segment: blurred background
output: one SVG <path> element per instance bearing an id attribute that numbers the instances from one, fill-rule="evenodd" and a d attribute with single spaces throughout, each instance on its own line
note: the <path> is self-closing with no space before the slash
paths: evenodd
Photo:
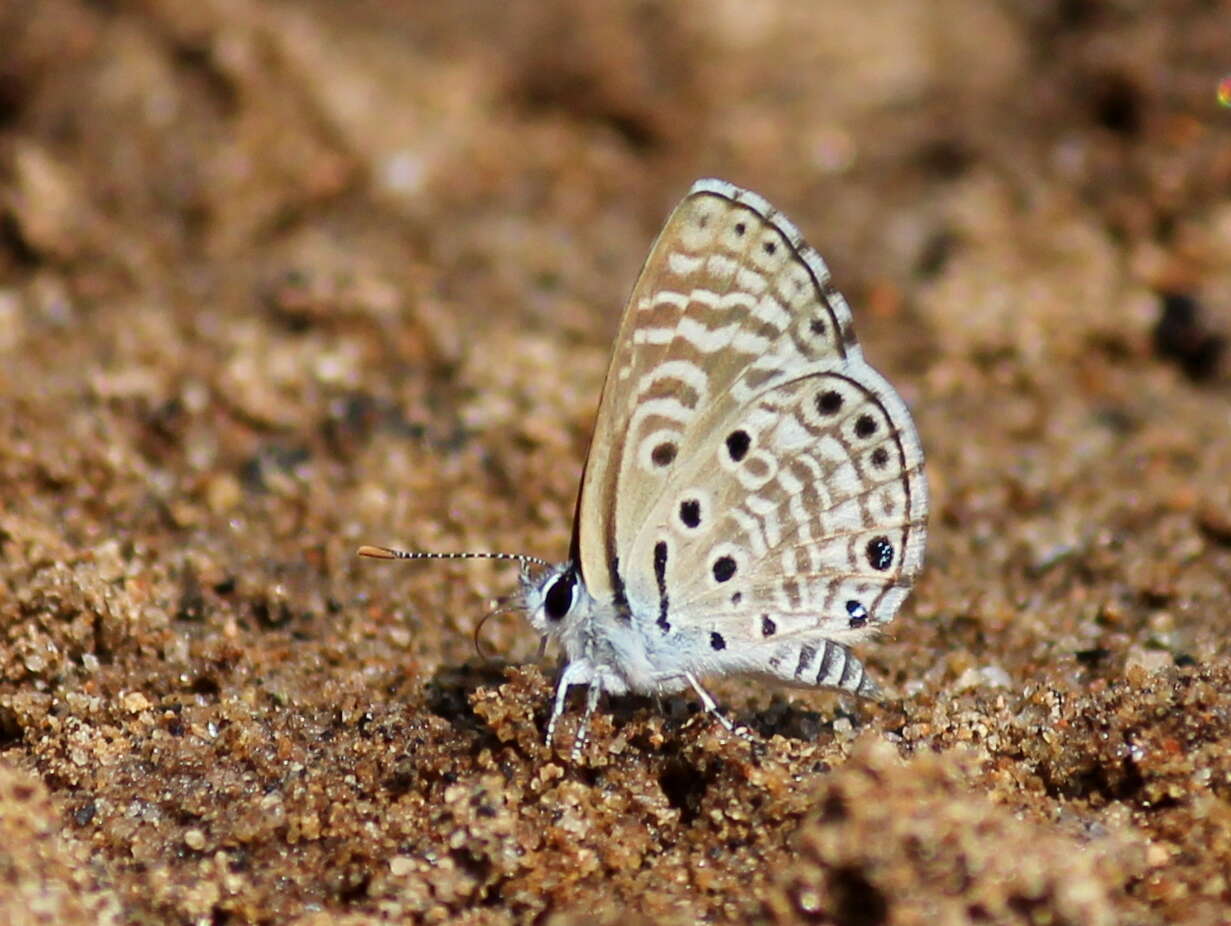
<path id="1" fill-rule="evenodd" d="M 634 910 L 654 921 L 860 915 L 875 923 L 935 910 L 976 915 L 885 826 L 860 816 L 813 818 L 819 787 L 850 803 L 871 778 L 920 807 L 912 781 L 937 784 L 923 831 L 993 859 L 1040 846 L 1035 895 L 1008 872 L 967 871 L 1010 920 L 1036 908 L 1063 922 L 1217 922 L 1227 901 L 1231 835 L 1226 604 L 1231 586 L 1231 6 L 1205 0 L 600 2 L 0 1 L 0 844 L 12 846 L 12 923 L 43 903 L 61 920 L 291 921 L 314 911 L 500 922 L 569 911 Z M 539 743 L 547 679 L 476 660 L 470 633 L 516 574 L 487 564 L 403 566 L 354 561 L 359 542 L 438 550 L 502 550 L 563 559 L 593 415 L 622 305 L 661 221 L 698 176 L 718 176 L 762 193 L 801 227 L 852 304 L 865 353 L 911 404 L 928 453 L 933 505 L 928 571 L 889 636 L 862 653 L 901 703 L 850 718 L 830 695 L 776 693 L 742 682 L 719 685 L 724 702 L 773 741 L 755 783 L 744 751 L 643 705 L 599 723 L 595 752 L 621 779 L 572 777 Z M 853 752 L 848 779 L 830 778 L 860 731 L 939 764 L 901 773 L 882 754 Z M 486 626 L 486 646 L 512 661 L 529 659 L 536 641 L 514 616 Z M 992 829 L 962 829 L 972 780 Z M 867 855 L 841 855 L 858 835 Z"/>

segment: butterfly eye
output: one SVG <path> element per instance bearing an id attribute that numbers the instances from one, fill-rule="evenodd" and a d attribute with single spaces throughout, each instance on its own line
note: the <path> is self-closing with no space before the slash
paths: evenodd
<path id="1" fill-rule="evenodd" d="M 569 569 L 553 580 L 545 595 L 544 608 L 546 616 L 553 621 L 559 621 L 567 615 L 573 605 L 576 580 L 576 573 L 573 567 Z"/>

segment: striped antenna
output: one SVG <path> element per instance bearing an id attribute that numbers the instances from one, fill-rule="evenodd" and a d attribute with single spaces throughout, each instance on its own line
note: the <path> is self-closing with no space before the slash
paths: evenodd
<path id="1" fill-rule="evenodd" d="M 423 560 L 433 559 L 446 560 L 486 559 L 516 561 L 524 568 L 528 563 L 549 569 L 552 564 L 538 557 L 518 554 L 473 552 L 446 553 L 430 552 L 411 552 L 376 546 L 363 545 L 356 551 L 359 556 L 382 559 Z"/>
<path id="2" fill-rule="evenodd" d="M 526 555 L 501 553 L 463 552 L 458 553 L 412 552 L 370 545 L 361 545 L 356 552 L 360 556 L 379 559 L 419 560 L 451 560 L 484 559 L 516 561 L 524 570 L 528 563 L 551 569 L 551 564 L 540 558 Z M 480 640 L 480 633 L 485 623 L 491 618 L 503 612 L 522 610 L 518 598 L 514 596 L 501 599 L 497 604 L 496 608 L 486 614 L 475 627 L 473 638 L 476 651 L 480 658 L 486 660 L 491 659 L 483 650 Z M 543 653 L 540 647 L 540 659 Z"/>

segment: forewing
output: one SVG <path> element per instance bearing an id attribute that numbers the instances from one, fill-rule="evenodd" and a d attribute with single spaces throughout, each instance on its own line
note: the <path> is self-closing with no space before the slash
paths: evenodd
<path id="1" fill-rule="evenodd" d="M 825 265 L 792 225 L 759 196 L 718 180 L 699 180 L 673 212 L 651 250 L 625 310 L 604 388 L 578 505 L 574 552 L 590 592 L 597 598 L 627 603 L 635 615 L 659 606 L 660 574 L 655 569 L 649 524 L 658 524 L 668 514 L 684 473 L 702 469 L 703 450 L 740 411 L 773 388 L 817 370 L 866 369 L 851 329 L 849 308 L 831 285 Z"/>

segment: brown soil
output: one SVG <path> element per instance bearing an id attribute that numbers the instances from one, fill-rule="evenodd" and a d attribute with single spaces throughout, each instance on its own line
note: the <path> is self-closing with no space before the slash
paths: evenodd
<path id="1" fill-rule="evenodd" d="M 1231 115 L 1215 95 L 1231 64 L 1231 18 L 1224 3 L 1186 2 L 609 3 L 604 0 L 496 3 L 0 0 L 0 922 L 453 922 L 1222 923 L 1231 899 L 1231 363 Z M 355 560 L 359 542 L 564 555 L 595 402 L 624 297 L 661 220 L 695 176 L 718 175 L 762 192 L 798 221 L 852 303 L 866 353 L 912 404 L 927 448 L 934 507 L 927 570 L 888 638 L 859 648 L 891 696 L 880 706 L 726 680 L 714 690 L 762 741 L 732 740 L 688 699 L 614 701 L 599 714 L 583 764 L 567 761 L 576 705 L 554 750 L 542 745 L 551 667 L 534 663 L 535 639 L 515 616 L 489 621 L 483 640 L 504 662 L 477 659 L 471 631 L 516 574 L 494 564 L 404 565 Z"/>

